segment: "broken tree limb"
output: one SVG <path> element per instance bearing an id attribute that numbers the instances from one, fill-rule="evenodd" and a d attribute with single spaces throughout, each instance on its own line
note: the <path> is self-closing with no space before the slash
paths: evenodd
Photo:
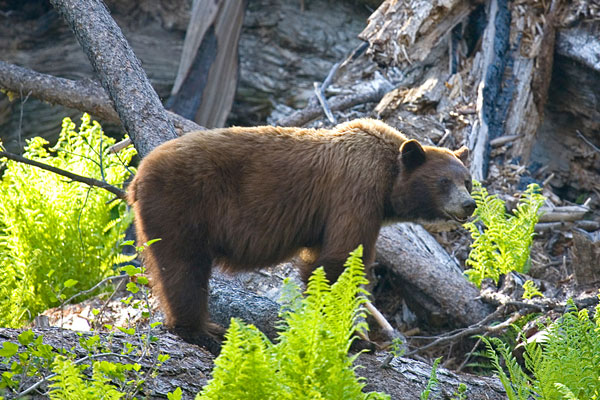
<path id="1" fill-rule="evenodd" d="M 22 156 L 8 152 L 0 151 L 0 158 L 6 157 L 5 158 L 40 168 L 66 177 L 74 181 L 80 182 L 88 185 L 98 187 L 106 190 L 112 193 L 120 199 L 125 199 L 126 195 L 124 190 L 102 181 L 92 178 L 82 176 L 47 164 L 32 160 Z"/>
<path id="2" fill-rule="evenodd" d="M 416 305 L 410 309 L 422 316 L 442 316 L 445 322 L 451 325 L 468 326 L 483 320 L 492 310 L 490 306 L 482 302 L 479 298 L 479 290 L 467 281 L 455 260 L 449 256 L 441 246 L 422 226 L 415 224 L 395 224 L 381 229 L 377 244 L 377 262 L 387 267 L 394 273 L 398 275 L 405 284 L 406 292 L 402 294 L 411 303 Z"/>
<path id="3" fill-rule="evenodd" d="M 466 18 L 471 10 L 476 6 L 475 2 L 463 0 L 434 0 L 387 0 L 369 17 L 368 24 L 359 37 L 369 43 L 368 53 L 379 63 L 391 66 L 408 67 L 414 63 L 424 61 L 429 55 L 433 48 L 437 47 L 452 29 Z"/>
<path id="4" fill-rule="evenodd" d="M 174 111 L 208 128 L 223 127 L 231 109 L 237 86 L 238 76 L 238 45 L 247 1 L 227 0 L 216 2 L 212 0 L 198 0 L 194 2 L 187 30 L 177 76 L 167 106 Z"/>
<path id="5" fill-rule="evenodd" d="M 21 93 L 29 93 L 33 97 L 52 104 L 58 104 L 89 113 L 95 117 L 111 122 L 117 123 L 121 122 L 112 101 L 105 91 L 97 82 L 90 80 L 71 80 L 37 72 L 30 69 L 0 61 L 0 88 L 9 92 L 15 97 Z M 181 135 L 186 132 L 203 129 L 200 125 L 172 112 L 167 111 L 168 115 L 176 129 L 177 134 Z"/>
<path id="6" fill-rule="evenodd" d="M 63 17 L 71 28 L 113 102 L 122 123 L 142 157 L 148 154 L 154 147 L 167 140 L 177 137 L 173 127 L 157 95 L 149 81 L 140 63 L 127 42 L 120 29 L 111 17 L 104 4 L 98 0 L 51 0 L 51 3 Z"/>
<path id="7" fill-rule="evenodd" d="M 328 100 L 330 110 L 334 111 L 343 110 L 359 104 L 374 102 L 378 102 L 391 88 L 391 83 L 377 80 L 373 82 L 370 88 L 362 92 L 345 95 L 334 96 Z M 308 105 L 307 107 L 277 121 L 276 125 L 283 126 L 301 126 L 317 118 L 323 114 L 323 107 L 317 102 Z"/>
<path id="8" fill-rule="evenodd" d="M 585 206 L 562 206 L 558 207 L 541 207 L 540 212 L 539 223 L 565 222 L 570 222 L 575 221 L 582 220 L 585 215 L 590 211 L 589 207 Z"/>

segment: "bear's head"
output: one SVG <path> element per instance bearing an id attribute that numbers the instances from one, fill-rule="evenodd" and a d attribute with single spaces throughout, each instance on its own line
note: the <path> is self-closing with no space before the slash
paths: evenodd
<path id="1" fill-rule="evenodd" d="M 466 147 L 453 151 L 443 148 L 421 145 L 417 140 L 409 140 L 401 145 L 398 161 L 399 172 L 394 183 L 391 195 L 391 205 L 396 218 L 406 221 L 423 222 L 436 222 L 454 220 L 463 224 L 475 210 L 476 204 L 470 194 L 472 186 L 472 180 L 469 171 L 466 167 L 469 152 Z"/>

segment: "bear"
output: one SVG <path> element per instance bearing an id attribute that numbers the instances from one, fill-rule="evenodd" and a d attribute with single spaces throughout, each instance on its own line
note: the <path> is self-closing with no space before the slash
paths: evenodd
<path id="1" fill-rule="evenodd" d="M 367 267 L 375 261 L 375 242 L 382 224 L 397 222 L 436 222 L 452 220 L 464 223 L 476 207 L 471 195 L 471 177 L 466 165 L 469 152 L 465 146 L 455 151 L 421 144 L 381 121 L 370 119 L 358 119 L 337 125 L 332 129 L 315 129 L 265 126 L 245 128 L 235 127 L 191 132 L 160 145 L 141 161 L 136 175 L 128 189 L 128 202 L 133 207 L 138 243 L 161 239 L 144 249 L 143 258 L 149 272 L 152 288 L 165 315 L 165 326 L 186 340 L 194 343 L 199 336 L 220 338 L 224 328 L 210 322 L 207 303 L 209 278 L 214 264 L 229 272 L 254 270 L 286 261 L 301 253 L 305 262 L 299 266 L 301 277 L 306 281 L 316 267 L 323 266 L 329 281 L 333 283 L 342 272 L 350 251 L 363 244 L 364 263 Z"/>

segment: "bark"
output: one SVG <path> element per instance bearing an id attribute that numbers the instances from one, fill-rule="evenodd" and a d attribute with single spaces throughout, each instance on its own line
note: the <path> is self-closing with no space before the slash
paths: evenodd
<path id="1" fill-rule="evenodd" d="M 277 336 L 275 327 L 279 310 L 279 304 L 263 296 L 258 295 L 252 292 L 252 288 L 246 288 L 238 282 L 229 279 L 217 272 L 210 282 L 209 310 L 213 321 L 225 327 L 229 326 L 230 321 L 233 317 L 242 319 L 247 323 L 253 324 L 270 338 L 273 339 Z"/>
<path id="2" fill-rule="evenodd" d="M 361 39 L 369 42 L 370 46 L 368 51 L 377 62 L 389 66 L 395 66 L 406 68 L 426 60 L 432 51 L 452 29 L 466 18 L 477 3 L 465 0 L 436 1 L 422 0 L 386 0 L 369 18 L 367 26 L 360 35 Z"/>
<path id="3" fill-rule="evenodd" d="M 103 86 L 113 101 L 119 117 L 141 156 L 147 155 L 154 147 L 167 140 L 177 137 L 173 127 L 157 95 L 149 81 L 138 59 L 133 52 L 119 28 L 111 17 L 103 3 L 98 0 L 52 0 L 51 3 L 61 14 L 73 31 L 84 51 L 87 55 Z"/>
<path id="4" fill-rule="evenodd" d="M 381 364 L 386 355 L 382 353 L 373 354 L 365 353 L 360 356 L 358 362 L 362 367 L 357 368 L 357 374 L 367 378 L 365 390 L 370 391 L 383 391 L 390 395 L 392 400 L 409 399 L 421 399 L 421 394 L 425 388 L 431 374 L 431 366 L 419 361 L 401 357 L 393 359 L 389 364 L 390 368 L 381 369 Z M 466 399 L 484 399 L 488 400 L 497 399 L 506 399 L 506 394 L 498 379 L 490 377 L 483 377 L 466 374 L 457 374 L 443 368 L 438 368 L 437 375 L 440 385 L 431 391 L 429 399 L 449 399 L 457 397 L 458 386 L 462 383 L 467 386 Z"/>
<path id="5" fill-rule="evenodd" d="M 136 355 L 132 355 L 145 373 L 150 370 L 158 353 L 165 354 L 170 357 L 160 368 L 160 373 L 155 377 L 148 376 L 142 390 L 149 399 L 164 399 L 167 393 L 181 387 L 184 400 L 193 398 L 208 381 L 213 367 L 214 357 L 200 347 L 186 343 L 174 335 L 154 331 L 158 341 L 151 345 L 151 350 L 138 359 Z M 356 361 L 358 375 L 368 378 L 365 390 L 386 392 L 394 399 L 409 399 L 418 398 L 425 387 L 432 368 L 423 362 L 402 358 L 394 358 L 386 369 L 381 368 L 385 354 L 362 354 Z M 479 377 L 463 374 L 455 374 L 440 367 L 438 371 L 440 386 L 434 393 L 439 393 L 446 399 L 456 392 L 459 383 L 464 383 L 467 387 L 467 397 L 475 399 L 504 399 L 505 395 L 497 378 Z M 35 333 L 44 337 L 43 342 L 57 348 L 73 349 L 80 359 L 88 354 L 79 346 L 80 334 L 72 331 L 57 329 L 35 329 Z M 128 343 L 140 340 L 134 337 L 118 333 L 110 334 L 109 350 L 118 354 Z M 0 328 L 0 336 L 3 341 L 18 343 L 17 337 L 20 331 L 14 329 Z M 47 384 L 43 384 L 29 394 L 32 399 L 44 399 L 48 397 L 42 393 L 47 389 Z M 116 357 L 106 357 L 109 361 L 132 362 Z M 108 341 L 109 334 L 98 333 L 104 343 Z M 35 382 L 29 379 L 24 388 L 32 386 Z M 92 334 L 83 332 L 84 338 Z M 0 370 L 7 367 L 2 363 Z"/>
<path id="6" fill-rule="evenodd" d="M 598 262 L 600 255 L 600 232 L 589 233 L 581 229 L 573 229 L 573 272 L 575 280 L 578 286 L 596 287 L 600 280 L 600 268 Z"/>

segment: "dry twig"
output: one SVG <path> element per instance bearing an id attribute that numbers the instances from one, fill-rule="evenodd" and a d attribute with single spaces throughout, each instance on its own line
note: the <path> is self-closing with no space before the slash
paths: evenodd
<path id="1" fill-rule="evenodd" d="M 125 191 L 110 184 L 93 178 L 86 177 L 46 164 L 32 160 L 16 154 L 4 151 L 0 151 L 0 158 L 4 157 L 11 160 L 27 164 L 64 176 L 74 181 L 84 183 L 90 186 L 98 187 L 106 190 L 112 193 L 120 199 L 125 199 L 127 195 Z"/>

